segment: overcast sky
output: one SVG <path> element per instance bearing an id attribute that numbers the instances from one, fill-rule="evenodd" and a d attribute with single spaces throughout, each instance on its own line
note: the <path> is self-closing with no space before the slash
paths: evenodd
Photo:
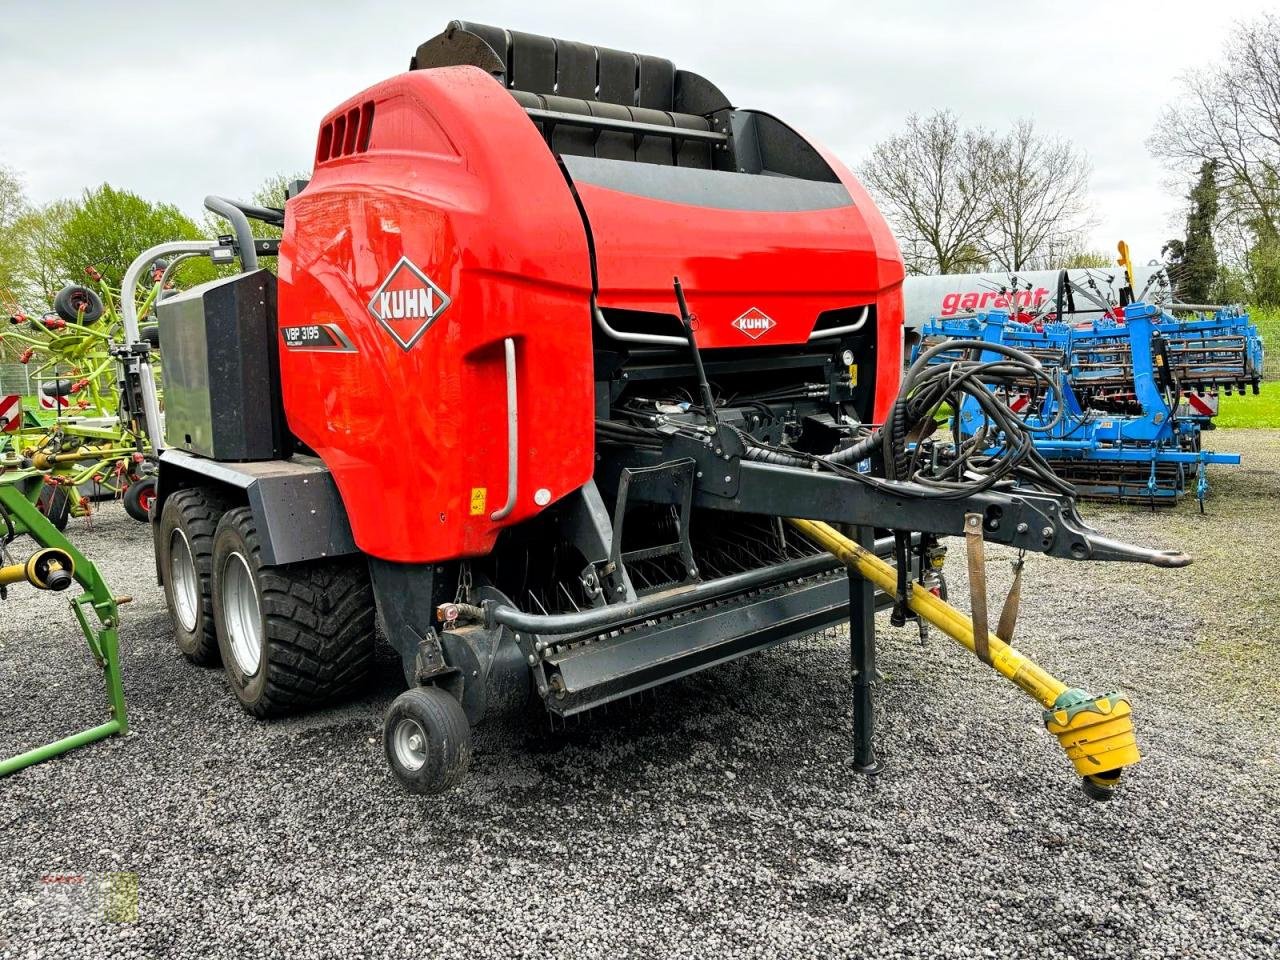
<path id="1" fill-rule="evenodd" d="M 859 0 L 689 0 L 510 2 L 499 0 L 368 2 L 333 0 L 144 4 L 106 0 L 0 0 L 0 161 L 21 171 L 33 201 L 47 201 L 105 181 L 198 214 L 205 193 L 247 195 L 268 174 L 308 168 L 321 115 L 358 90 L 404 69 L 415 47 L 456 17 L 667 57 L 713 80 L 736 105 L 771 111 L 856 165 L 875 141 L 897 131 L 907 113 L 950 107 L 966 122 L 1002 128 L 1018 117 L 1032 117 L 1042 130 L 1070 138 L 1091 157 L 1097 220 L 1090 246 L 1111 251 L 1117 239 L 1128 238 L 1137 260 L 1151 258 L 1181 221 L 1181 203 L 1144 145 L 1163 105 L 1177 95 L 1176 79 L 1185 69 L 1213 62 L 1232 23 L 1277 5 L 1254 0 L 1185 3 L 1002 0 L 863 2 Z"/>

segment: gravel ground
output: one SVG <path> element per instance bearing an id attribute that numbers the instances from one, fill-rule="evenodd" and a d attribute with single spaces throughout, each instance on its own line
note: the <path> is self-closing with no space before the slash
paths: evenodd
<path id="1" fill-rule="evenodd" d="M 1245 453 L 1244 468 L 1216 470 L 1209 513 L 1087 507 L 1095 524 L 1133 542 L 1190 549 L 1199 562 L 1184 571 L 1032 560 L 1027 569 L 1018 645 L 1074 685 L 1130 692 L 1144 758 L 1110 805 L 1086 800 L 1034 705 L 937 634 L 922 648 L 914 633 L 883 627 L 879 744 L 889 766 L 873 781 L 851 772 L 846 640 L 833 632 L 742 661 L 661 692 L 651 713 L 607 720 L 549 744 L 504 728 L 483 732 L 469 780 L 446 798 L 412 798 L 396 788 L 381 757 L 380 718 L 397 691 L 397 668 L 389 661 L 369 695 L 346 707 L 283 722 L 257 723 L 234 705 L 218 671 L 189 667 L 173 649 L 145 529 L 112 507 L 75 536 L 117 590 L 136 597 L 124 610 L 123 659 L 134 732 L 0 781 L 0 957 L 502 957 L 533 954 L 579 958 L 736 956 L 1275 957 L 1280 953 L 1280 660 L 1273 628 L 1280 610 L 1270 565 L 1280 533 L 1280 431 L 1219 432 L 1213 447 Z M 0 610 L 0 755 L 100 717 L 99 683 L 62 601 L 20 589 Z M 119 870 L 139 876 L 138 920 L 118 924 L 51 903 L 49 874 L 103 876 Z M 1008 583 L 1007 554 L 991 551 L 992 596 Z M 954 597 L 965 595 L 962 556 L 954 550 L 948 566 Z"/>

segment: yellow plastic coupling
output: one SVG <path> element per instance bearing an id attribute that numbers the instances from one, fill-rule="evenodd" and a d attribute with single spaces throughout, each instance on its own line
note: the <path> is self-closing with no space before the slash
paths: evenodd
<path id="1" fill-rule="evenodd" d="M 1133 728 L 1130 703 L 1124 697 L 1114 693 L 1092 698 L 1080 690 L 1069 690 L 1060 697 L 1058 705 L 1044 713 L 1045 727 L 1055 735 L 1083 781 L 1085 792 L 1095 799 L 1108 800 L 1114 791 L 1123 768 L 1137 763 L 1140 759 Z"/>
<path id="2" fill-rule="evenodd" d="M 34 553 L 23 563 L 0 567 L 0 587 L 23 582 L 29 583 L 39 589 L 61 590 L 71 585 L 74 572 L 74 562 L 69 554 L 56 548 L 44 548 Z"/>
<path id="3" fill-rule="evenodd" d="M 1083 778 L 1084 792 L 1095 799 L 1107 799 L 1116 787 L 1123 767 L 1139 762 L 1128 701 L 1114 694 L 1094 698 L 1082 691 L 1069 687 L 994 634 L 989 632 L 985 662 L 1045 708 L 1045 721 Z M 825 523 L 791 518 L 787 520 L 800 532 L 842 561 L 849 569 L 892 596 L 897 590 L 897 573 L 891 565 Z M 970 651 L 977 653 L 972 619 L 921 586 L 911 582 L 908 607 Z"/>

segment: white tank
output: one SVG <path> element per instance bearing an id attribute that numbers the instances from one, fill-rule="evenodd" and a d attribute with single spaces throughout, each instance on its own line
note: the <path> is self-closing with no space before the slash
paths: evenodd
<path id="1" fill-rule="evenodd" d="M 908 276 L 904 282 L 905 326 L 909 329 L 918 328 L 933 316 L 944 318 L 970 314 L 980 310 L 1011 309 L 1033 312 L 1043 309 L 1053 310 L 1060 270 L 1041 270 L 1018 273 L 1015 278 L 1006 272 L 951 275 Z M 1117 266 L 1109 269 L 1076 269 L 1067 271 L 1071 280 L 1087 289 L 1095 289 L 1101 299 L 1118 304 L 1120 288 L 1124 285 L 1123 269 Z M 1161 264 L 1135 265 L 1135 293 L 1150 302 L 1163 303 L 1170 299 L 1170 291 Z M 1086 298 L 1078 294 L 1074 297 L 1076 310 L 1073 319 L 1086 320 L 1102 315 Z"/>

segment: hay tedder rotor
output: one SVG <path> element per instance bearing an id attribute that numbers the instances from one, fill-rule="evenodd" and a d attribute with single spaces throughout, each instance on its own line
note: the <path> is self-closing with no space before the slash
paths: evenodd
<path id="1" fill-rule="evenodd" d="M 1011 419 L 1011 449 L 958 467 L 913 460 L 912 431 L 943 403 L 993 402 L 971 360 L 901 371 L 903 265 L 890 231 L 863 189 L 833 155 L 767 113 L 735 107 L 711 81 L 657 57 L 457 21 L 416 50 L 410 69 L 352 97 L 320 120 L 312 178 L 292 186 L 283 211 L 208 198 L 235 231 L 219 241 L 166 243 L 143 253 L 126 274 L 122 305 L 127 344 L 139 341 L 132 292 L 153 258 L 178 254 L 240 260 L 241 271 L 158 304 L 165 396 L 163 436 L 146 350 L 133 357 L 159 471 L 153 527 L 157 561 L 180 650 L 196 663 L 221 662 L 235 697 L 259 718 L 313 706 L 350 694 L 371 670 L 375 618 L 400 656 L 408 687 L 387 713 L 384 748 L 394 774 L 411 790 L 436 793 L 458 782 L 470 759 L 470 727 L 487 715 L 539 705 L 553 720 L 571 718 L 713 666 L 843 622 L 851 628 L 856 768 L 878 770 L 872 730 L 876 607 L 938 627 L 1033 697 L 1092 795 L 1106 797 L 1138 755 L 1126 699 L 1068 688 L 1012 649 L 1013 612 L 989 630 L 981 574 L 974 576 L 972 617 L 941 600 L 939 537 L 960 536 L 978 561 L 986 542 L 1061 558 L 1184 566 L 1188 556 L 1116 543 L 1084 525 L 1068 492 Z M 999 346 L 1008 375 L 1023 374 L 1034 359 Z M 283 226 L 280 241 L 254 240 L 249 218 Z M 278 255 L 279 277 L 257 267 L 261 254 Z"/>
<path id="2" fill-rule="evenodd" d="M 88 515 L 94 499 L 121 498 L 130 516 L 145 522 L 155 489 L 146 432 L 140 418 L 138 385 L 120 376 L 129 367 L 122 353 L 123 330 L 118 292 L 92 267 L 88 272 L 96 287 L 69 284 L 54 297 L 53 309 L 36 318 L 17 310 L 0 330 L 0 338 L 18 350 L 20 362 L 28 366 L 39 403 L 39 412 L 21 407 L 22 397 L 4 398 L 23 415 L 0 434 L 0 468 L 29 471 L 28 485 L 43 485 L 38 506 L 62 530 L 70 516 Z M 155 263 L 134 312 L 147 318 L 167 284 L 169 264 Z M 153 317 L 139 329 L 140 345 L 132 351 L 159 346 Z"/>

